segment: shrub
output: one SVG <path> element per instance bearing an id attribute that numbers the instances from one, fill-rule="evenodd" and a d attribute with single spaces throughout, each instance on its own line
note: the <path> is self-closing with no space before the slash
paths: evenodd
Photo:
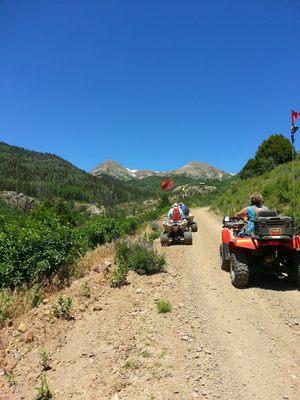
<path id="1" fill-rule="evenodd" d="M 159 226 L 160 226 L 158 221 L 155 220 L 150 223 L 150 228 L 151 226 L 152 231 L 157 231 L 159 230 Z"/>
<path id="2" fill-rule="evenodd" d="M 111 284 L 112 287 L 120 287 L 126 284 L 126 279 L 128 271 L 128 269 L 126 265 L 122 264 L 118 264 L 116 268 L 113 271 L 110 284 Z"/>
<path id="3" fill-rule="evenodd" d="M 31 308 L 35 308 L 36 307 L 40 304 L 41 300 L 41 287 L 38 285 L 34 285 L 33 287 L 28 290 L 27 295 L 29 299 L 31 304 Z"/>
<path id="4" fill-rule="evenodd" d="M 80 291 L 80 295 L 83 297 L 90 298 L 91 296 L 91 292 L 88 282 L 84 282 L 81 287 Z"/>
<path id="5" fill-rule="evenodd" d="M 62 225 L 57 215 L 52 210 L 48 210 L 43 213 L 43 219 L 42 216 L 27 218 L 21 226 L 19 224 L 5 225 L 1 227 L 0 236 L 0 288 L 7 287 L 13 288 L 20 285 L 24 282 L 28 283 L 39 280 L 43 277 L 47 276 L 65 266 L 71 265 L 79 253 L 80 245 L 75 231 L 69 226 Z"/>
<path id="6" fill-rule="evenodd" d="M 68 297 L 65 301 L 61 295 L 60 295 L 57 300 L 57 301 L 53 306 L 53 312 L 56 317 L 59 318 L 69 319 L 70 317 L 70 309 L 72 305 L 72 299 Z"/>
<path id="7" fill-rule="evenodd" d="M 14 377 L 12 373 L 8 372 L 5 372 L 5 375 L 4 375 L 7 381 L 9 386 L 12 387 L 17 385 L 17 381 L 15 377 Z"/>
<path id="8" fill-rule="evenodd" d="M 135 242 L 129 239 L 119 241 L 116 245 L 116 262 L 117 266 L 113 272 L 111 283 L 112 287 L 120 286 L 126 282 L 126 277 L 129 270 L 133 270 L 139 274 L 143 275 L 144 274 L 149 275 L 163 271 L 166 263 L 165 258 L 157 252 L 152 244 L 144 240 L 140 240 Z"/>
<path id="9" fill-rule="evenodd" d="M 45 375 L 41 375 L 41 381 L 40 386 L 35 389 L 38 391 L 38 392 L 35 398 L 35 400 L 49 400 L 53 399 L 53 396 L 49 388 L 49 387 L 46 376 Z"/>
<path id="10" fill-rule="evenodd" d="M 157 252 L 152 244 L 144 240 L 140 240 L 135 242 L 129 239 L 122 241 L 118 242 L 116 246 L 116 256 L 117 264 L 123 264 L 127 265 L 128 270 L 130 269 L 142 275 L 144 274 L 149 275 L 160 272 L 164 269 L 166 263 L 164 257 Z"/>
<path id="11" fill-rule="evenodd" d="M 130 217 L 122 220 L 121 219 L 120 226 L 122 234 L 129 235 L 133 234 L 137 231 L 139 223 L 138 219 L 137 218 Z"/>
<path id="12" fill-rule="evenodd" d="M 40 359 L 40 363 L 43 371 L 47 371 L 47 370 L 51 369 L 50 364 L 50 352 L 48 350 L 44 349 L 40 349 L 39 353 Z"/>
<path id="13" fill-rule="evenodd" d="M 154 231 L 149 234 L 148 235 L 148 239 L 150 243 L 153 243 L 155 239 L 156 240 L 158 237 L 159 239 L 160 233 L 159 231 Z"/>
<path id="14" fill-rule="evenodd" d="M 161 300 L 163 299 L 156 301 L 156 305 L 159 313 L 167 313 L 172 311 L 172 306 L 170 302 L 165 300 Z"/>
<path id="15" fill-rule="evenodd" d="M 101 245 L 107 242 L 111 242 L 111 241 L 120 237 L 122 233 L 121 227 L 114 218 L 107 217 L 94 217 L 87 221 L 85 225 L 81 230 L 81 234 L 86 243 L 85 248 L 94 248 L 98 245 Z"/>

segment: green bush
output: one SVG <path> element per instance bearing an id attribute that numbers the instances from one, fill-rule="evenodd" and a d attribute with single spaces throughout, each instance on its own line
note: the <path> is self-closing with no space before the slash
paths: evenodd
<path id="1" fill-rule="evenodd" d="M 133 270 L 141 275 L 149 275 L 154 274 L 160 272 L 164 269 L 166 263 L 164 257 L 157 252 L 152 244 L 144 240 L 140 240 L 135 242 L 130 240 L 124 240 L 117 243 L 116 250 L 116 255 L 117 263 L 125 263 L 129 269 Z"/>
<path id="2" fill-rule="evenodd" d="M 0 288 L 7 287 L 13 288 L 24 282 L 29 283 L 50 275 L 62 267 L 72 264 L 80 252 L 80 247 L 79 238 L 74 229 L 67 225 L 62 225 L 57 215 L 52 210 L 48 210 L 43 213 L 43 218 L 28 217 L 22 225 L 17 224 L 5 225 L 0 228 Z"/>
<path id="3" fill-rule="evenodd" d="M 150 243 L 151 243 L 155 242 L 153 241 L 160 237 L 160 231 L 154 231 L 149 234 L 148 235 L 148 239 Z"/>
<path id="4" fill-rule="evenodd" d="M 86 248 L 94 248 L 98 245 L 101 245 L 107 242 L 110 242 L 115 239 L 119 238 L 122 234 L 122 230 L 120 226 L 115 219 L 108 217 L 94 217 L 86 221 L 86 223 L 80 230 Z"/>
<path id="5" fill-rule="evenodd" d="M 133 270 L 141 275 L 151 275 L 163 271 L 166 264 L 165 258 L 157 252 L 151 243 L 144 240 L 134 241 L 128 239 L 117 242 L 116 247 L 116 262 L 117 266 L 114 271 L 112 276 L 111 285 L 115 287 L 120 286 L 126 282 L 126 277 L 129 270 Z"/>
<path id="6" fill-rule="evenodd" d="M 70 311 L 72 304 L 72 299 L 68 297 L 65 301 L 61 295 L 60 295 L 57 300 L 55 304 L 53 306 L 53 312 L 55 316 L 55 317 L 60 318 L 69 319 L 70 317 Z"/>

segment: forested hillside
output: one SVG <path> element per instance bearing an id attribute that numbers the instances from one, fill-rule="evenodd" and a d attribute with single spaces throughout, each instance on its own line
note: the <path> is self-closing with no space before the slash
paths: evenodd
<path id="1" fill-rule="evenodd" d="M 137 187 L 133 193 L 124 183 L 115 180 L 107 176 L 95 177 L 76 167 L 65 160 L 53 154 L 30 151 L 19 147 L 13 146 L 0 142 L 0 190 L 11 190 L 23 193 L 41 199 L 45 199 L 51 197 L 60 197 L 67 200 L 73 200 L 87 202 L 95 202 L 99 204 L 110 205 L 143 197 L 143 195 Z"/>

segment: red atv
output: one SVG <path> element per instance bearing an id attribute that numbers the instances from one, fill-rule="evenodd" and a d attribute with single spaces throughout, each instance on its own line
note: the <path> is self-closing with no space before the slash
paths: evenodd
<path id="1" fill-rule="evenodd" d="M 264 271 L 279 275 L 283 273 L 287 274 L 290 279 L 297 288 L 300 288 L 300 236 L 294 235 L 294 223 L 291 217 L 280 216 L 274 211 L 261 211 L 256 218 L 254 222 L 254 234 L 250 236 L 243 235 L 243 229 L 246 221 L 228 217 L 223 218 L 222 241 L 220 246 L 221 268 L 226 271 L 230 271 L 231 283 L 238 288 L 242 288 L 248 285 L 250 276 L 255 273 Z"/>

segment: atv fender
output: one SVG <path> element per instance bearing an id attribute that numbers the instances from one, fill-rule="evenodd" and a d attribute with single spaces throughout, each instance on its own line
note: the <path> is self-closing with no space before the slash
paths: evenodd
<path id="1" fill-rule="evenodd" d="M 229 229 L 228 228 L 224 228 L 222 231 L 222 243 L 224 244 L 226 244 L 224 243 L 229 244 L 229 243 L 231 239 L 231 233 Z"/>
<path id="2" fill-rule="evenodd" d="M 230 249 L 232 252 L 234 248 L 242 248 L 255 251 L 262 247 L 272 246 L 279 247 L 284 247 L 290 250 L 295 250 L 300 248 L 300 237 L 297 236 L 292 239 L 279 240 L 273 239 L 269 239 L 259 240 L 249 237 L 237 237 L 232 241 L 230 243 Z"/>
<path id="3" fill-rule="evenodd" d="M 242 248 L 250 250 L 257 250 L 258 246 L 257 240 L 253 239 L 250 237 L 238 237 L 234 239 L 236 240 L 231 241 L 230 244 L 230 249 L 233 253 L 234 248 Z"/>

